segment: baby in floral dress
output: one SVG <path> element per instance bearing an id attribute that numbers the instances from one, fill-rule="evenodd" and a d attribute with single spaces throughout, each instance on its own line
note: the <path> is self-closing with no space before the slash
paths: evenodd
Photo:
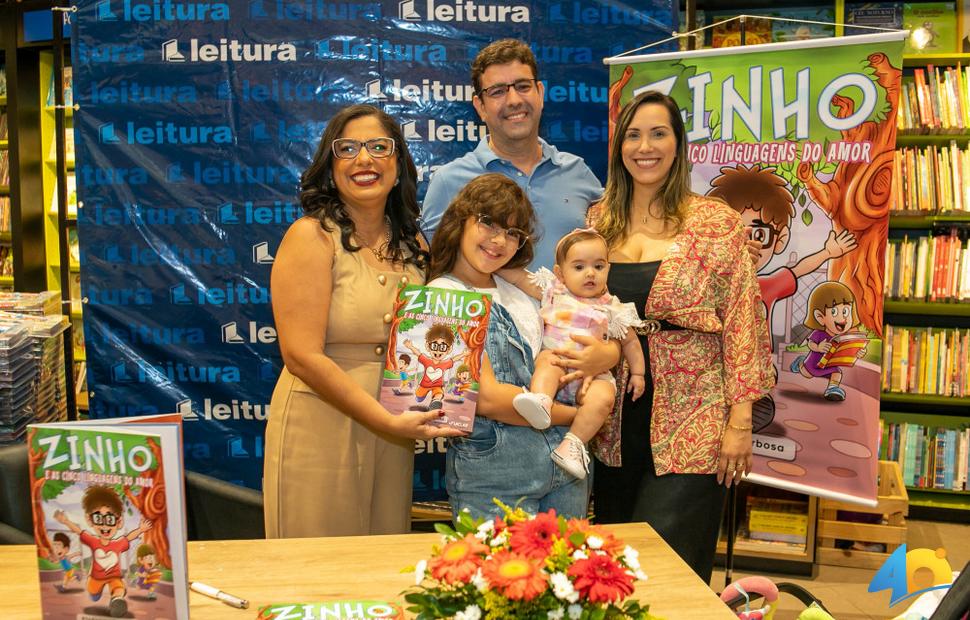
<path id="1" fill-rule="evenodd" d="M 562 238 L 557 245 L 555 270 L 541 269 L 530 277 L 532 288 L 527 292 L 542 299 L 540 313 L 544 322 L 543 349 L 537 357 L 530 389 L 514 398 L 513 405 L 521 416 L 537 429 L 547 428 L 551 423 L 550 411 L 553 397 L 560 402 L 580 405 L 569 432 L 551 455 L 552 460 L 571 475 L 583 480 L 588 472 L 589 456 L 585 445 L 604 423 L 613 407 L 616 390 L 616 379 L 608 372 L 595 377 L 570 382 L 560 388 L 560 379 L 569 371 L 552 364 L 556 357 L 552 349 L 570 348 L 577 349 L 582 347 L 570 338 L 570 334 L 583 334 L 605 339 L 610 337 L 621 339 L 623 353 L 630 367 L 628 390 L 638 399 L 645 389 L 645 359 L 638 339 L 632 327 L 641 323 L 634 304 L 621 302 L 607 291 L 606 284 L 609 271 L 608 250 L 605 239 L 593 229 L 576 229 Z"/>

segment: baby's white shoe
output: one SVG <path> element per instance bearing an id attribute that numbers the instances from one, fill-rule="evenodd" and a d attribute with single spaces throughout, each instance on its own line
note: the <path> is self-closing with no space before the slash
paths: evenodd
<path id="1" fill-rule="evenodd" d="M 580 438 L 570 432 L 566 434 L 562 442 L 559 447 L 551 453 L 551 459 L 561 468 L 571 475 L 581 480 L 586 478 L 589 470 L 589 466 L 590 458 L 585 445 Z"/>
<path id="2" fill-rule="evenodd" d="M 550 397 L 544 394 L 525 391 L 521 394 L 516 395 L 513 399 L 513 405 L 517 412 L 533 427 L 540 430 L 548 428 L 551 423 L 551 415 L 550 413 L 552 401 Z"/>

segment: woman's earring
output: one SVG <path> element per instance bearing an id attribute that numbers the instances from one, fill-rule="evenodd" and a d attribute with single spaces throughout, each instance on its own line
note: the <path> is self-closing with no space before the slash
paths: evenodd
<path id="1" fill-rule="evenodd" d="M 399 185 L 400 181 L 400 175 L 398 175 L 394 183 L 394 187 L 395 186 Z"/>
<path id="2" fill-rule="evenodd" d="M 334 189 L 335 187 L 335 183 L 333 178 L 332 173 L 328 175 L 328 182 L 327 184 L 330 189 Z"/>

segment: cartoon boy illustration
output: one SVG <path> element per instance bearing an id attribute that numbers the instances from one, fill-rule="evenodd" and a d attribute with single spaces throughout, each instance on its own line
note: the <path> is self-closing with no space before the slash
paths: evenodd
<path id="1" fill-rule="evenodd" d="M 55 511 L 54 518 L 80 537 L 80 542 L 91 549 L 93 561 L 87 584 L 87 591 L 93 601 L 99 601 L 105 587 L 109 587 L 110 599 L 108 608 L 111 617 L 121 617 L 127 612 L 126 593 L 121 564 L 123 553 L 129 549 L 131 543 L 152 528 L 152 521 L 143 518 L 138 527 L 123 535 L 118 535 L 123 527 L 124 518 L 122 501 L 113 489 L 107 486 L 95 485 L 87 489 L 82 498 L 82 505 L 87 523 L 93 534 L 83 530 L 61 510 Z"/>
<path id="2" fill-rule="evenodd" d="M 398 371 L 400 379 L 400 385 L 395 389 L 395 393 L 402 394 L 409 394 L 413 392 L 413 378 L 411 374 L 413 372 L 411 356 L 405 353 L 401 353 L 398 357 L 395 369 Z"/>
<path id="3" fill-rule="evenodd" d="M 826 281 L 814 288 L 810 295 L 804 325 L 814 330 L 805 341 L 810 352 L 797 358 L 791 365 L 791 371 L 802 374 L 805 378 L 827 378 L 828 383 L 823 393 L 825 400 L 844 401 L 847 393 L 840 386 L 843 376 L 842 368 L 854 365 L 856 359 L 866 355 L 867 337 L 861 332 L 856 330 L 860 323 L 856 310 L 856 302 L 850 289 L 840 282 Z M 843 347 L 841 357 L 825 356 L 834 347 Z"/>
<path id="4" fill-rule="evenodd" d="M 456 371 L 454 381 L 455 381 L 452 393 L 459 402 L 464 402 L 464 392 L 470 389 L 471 385 L 471 372 L 467 365 L 461 364 Z"/>
<path id="5" fill-rule="evenodd" d="M 162 572 L 158 567 L 155 550 L 152 545 L 146 543 L 140 545 L 136 552 L 137 562 L 139 566 L 133 580 L 134 583 L 137 587 L 148 591 L 147 598 L 151 600 L 156 600 L 155 590 L 157 583 L 161 580 Z"/>
<path id="6" fill-rule="evenodd" d="M 462 355 L 457 355 L 451 358 L 445 356 L 452 350 L 454 343 L 454 334 L 448 326 L 441 324 L 436 324 L 427 330 L 425 337 L 425 344 L 430 355 L 426 355 L 417 349 L 410 340 L 405 340 L 404 344 L 417 358 L 419 364 L 423 367 L 424 371 L 421 381 L 415 392 L 415 401 L 421 404 L 430 392 L 431 400 L 428 406 L 428 410 L 441 409 L 444 393 L 445 371 L 451 368 Z"/>
<path id="7" fill-rule="evenodd" d="M 721 198 L 740 214 L 745 225 L 751 227 L 750 238 L 761 242 L 762 248 L 756 266 L 765 315 L 770 327 L 773 309 L 776 303 L 796 293 L 798 279 L 816 270 L 828 260 L 840 257 L 857 248 L 856 239 L 850 231 L 830 231 L 822 249 L 803 258 L 792 267 L 782 266 L 768 273 L 762 272 L 774 256 L 781 254 L 788 245 L 792 220 L 795 216 L 794 197 L 787 188 L 785 179 L 776 174 L 773 167 L 762 168 L 759 164 L 748 166 L 740 164 L 736 167 L 721 167 L 721 175 L 714 179 L 708 195 Z"/>
<path id="8" fill-rule="evenodd" d="M 80 582 L 81 578 L 80 574 L 77 570 L 75 564 L 81 558 L 81 554 L 77 552 L 71 553 L 70 551 L 71 541 L 68 535 L 62 532 L 57 532 L 51 537 L 52 553 L 52 559 L 58 563 L 63 571 L 63 578 L 62 583 L 55 586 L 59 592 L 64 593 L 70 581 L 73 580 Z"/>

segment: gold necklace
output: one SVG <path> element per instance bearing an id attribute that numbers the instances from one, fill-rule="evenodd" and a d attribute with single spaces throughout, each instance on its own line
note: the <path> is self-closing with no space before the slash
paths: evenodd
<path id="1" fill-rule="evenodd" d="M 385 215 L 385 227 L 383 237 L 383 242 L 379 244 L 376 248 L 364 243 L 357 230 L 354 231 L 354 237 L 359 246 L 368 248 L 379 262 L 386 262 L 391 258 L 389 250 L 391 241 L 390 226 L 390 219 Z"/>

